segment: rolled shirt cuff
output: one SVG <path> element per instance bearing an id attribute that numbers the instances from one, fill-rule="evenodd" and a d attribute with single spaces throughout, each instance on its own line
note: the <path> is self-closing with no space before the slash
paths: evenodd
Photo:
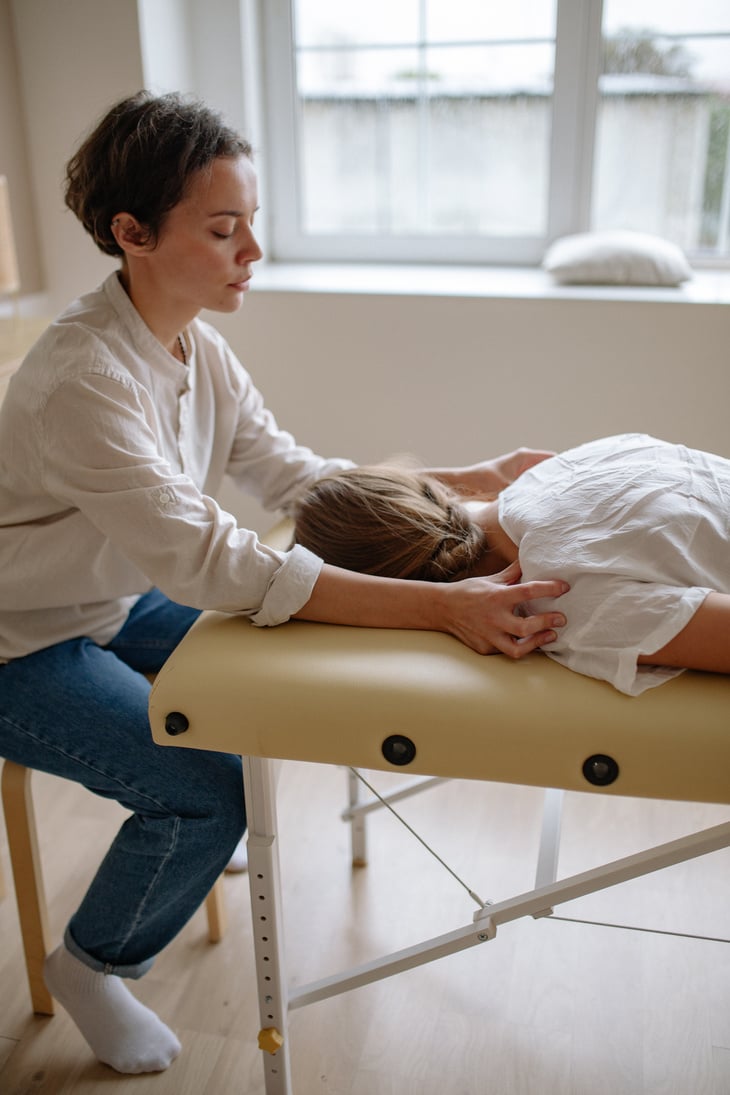
<path id="1" fill-rule="evenodd" d="M 300 545 L 295 545 L 284 557 L 284 562 L 271 580 L 260 609 L 249 617 L 256 626 L 275 626 L 286 621 L 307 603 L 323 566 L 323 560 Z"/>

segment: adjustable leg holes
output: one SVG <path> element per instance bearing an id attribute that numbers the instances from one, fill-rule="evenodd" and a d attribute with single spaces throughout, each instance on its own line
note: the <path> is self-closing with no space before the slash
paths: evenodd
<path id="1" fill-rule="evenodd" d="M 269 899 L 264 883 L 264 875 L 258 872 L 255 876 L 254 917 L 254 932 L 257 963 L 262 980 L 260 1000 L 270 1010 L 262 1011 L 262 1018 L 274 1023 L 279 1021 L 280 1017 L 276 1015 L 277 1008 L 275 996 L 279 992 L 278 977 L 278 964 L 276 958 L 276 950 L 275 927 L 273 919 L 269 917 Z"/>

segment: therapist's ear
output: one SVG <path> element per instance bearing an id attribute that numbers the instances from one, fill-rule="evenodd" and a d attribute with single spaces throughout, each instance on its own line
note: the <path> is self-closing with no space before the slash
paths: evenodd
<path id="1" fill-rule="evenodd" d="M 120 212 L 114 216 L 111 222 L 111 230 L 118 245 L 125 253 L 136 254 L 150 249 L 150 231 L 132 215 L 125 212 Z"/>

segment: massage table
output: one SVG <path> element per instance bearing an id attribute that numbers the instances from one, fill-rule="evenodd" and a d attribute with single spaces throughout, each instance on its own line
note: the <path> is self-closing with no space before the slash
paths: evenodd
<path id="1" fill-rule="evenodd" d="M 730 821 L 565 878 L 557 878 L 561 797 L 564 791 L 721 804 L 730 803 L 730 677 L 689 673 L 633 699 L 604 683 L 576 675 L 537 652 L 516 663 L 503 656 L 481 657 L 448 635 L 431 632 L 367 629 L 292 621 L 273 629 L 258 629 L 243 617 L 211 612 L 202 615 L 160 672 L 151 692 L 149 712 L 154 740 L 162 746 L 228 751 L 243 756 L 256 974 L 267 1095 L 294 1095 L 287 1034 L 289 1011 L 494 939 L 498 926 L 525 916 L 549 916 L 556 905 L 730 845 Z M 284 947 L 277 834 L 275 765 L 284 759 L 423 776 L 390 799 L 438 780 L 453 778 L 536 786 L 547 789 L 533 890 L 493 903 L 480 900 L 472 920 L 447 933 L 296 989 L 289 988 Z M 364 859 L 363 822 L 372 804 L 360 801 L 352 779 L 348 817 L 353 821 L 353 858 Z"/>

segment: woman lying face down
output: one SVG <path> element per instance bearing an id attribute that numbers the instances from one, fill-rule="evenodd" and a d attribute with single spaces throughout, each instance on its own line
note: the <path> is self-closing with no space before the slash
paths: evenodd
<path id="1" fill-rule="evenodd" d="M 424 472 L 400 466 L 356 467 L 317 482 L 295 509 L 296 540 L 332 564 L 351 570 L 390 577 L 440 581 L 497 573 L 518 559 L 525 581 L 559 572 L 572 587 L 559 602 L 569 621 L 554 642 L 542 647 L 549 656 L 578 672 L 608 681 L 625 694 L 636 695 L 688 668 L 730 673 L 730 460 L 635 433 L 593 441 L 538 464 L 492 498 L 463 498 Z M 523 606 L 523 611 L 546 611 L 551 602 L 539 601 Z"/>

